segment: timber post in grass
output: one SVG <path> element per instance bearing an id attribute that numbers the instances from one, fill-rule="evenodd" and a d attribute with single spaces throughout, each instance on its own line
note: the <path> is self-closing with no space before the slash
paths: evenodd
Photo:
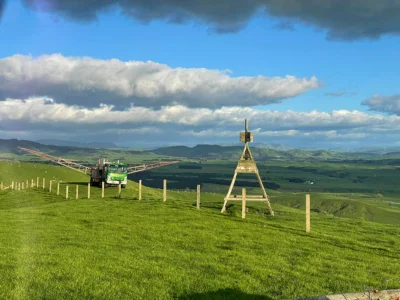
<path id="1" fill-rule="evenodd" d="M 246 188 L 242 188 L 242 219 L 245 219 L 246 217 Z"/>
<path id="2" fill-rule="evenodd" d="M 66 186 L 66 199 L 68 199 L 68 196 L 69 188 L 70 187 Z"/>
<path id="3" fill-rule="evenodd" d="M 118 188 L 118 197 L 121 198 L 121 183 L 119 183 Z"/>
<path id="4" fill-rule="evenodd" d="M 200 185 L 197 185 L 197 206 L 196 204 L 197 209 L 200 209 Z"/>
<path id="5" fill-rule="evenodd" d="M 45 178 L 43 178 L 43 189 L 45 189 Z"/>
<path id="6" fill-rule="evenodd" d="M 39 177 L 37 177 L 37 180 L 36 187 L 39 188 Z"/>
<path id="7" fill-rule="evenodd" d="M 240 133 L 240 141 L 246 144 L 245 145 L 242 154 L 239 160 L 230 186 L 227 194 L 224 199 L 224 203 L 221 212 L 222 213 L 226 211 L 226 206 L 228 201 L 239 201 L 242 199 L 236 195 L 232 195 L 232 192 L 238 173 L 254 173 L 256 176 L 259 184 L 262 191 L 263 195 L 259 196 L 248 196 L 247 199 L 249 201 L 258 201 L 266 203 L 270 213 L 273 217 L 274 213 L 264 187 L 257 167 L 248 144 L 249 142 L 253 142 L 253 133 L 248 131 L 248 122 L 245 118 L 245 131 Z"/>
<path id="8" fill-rule="evenodd" d="M 22 191 L 24 188 L 24 182 L 22 182 Z"/>
<path id="9" fill-rule="evenodd" d="M 34 186 L 34 180 L 32 178 L 31 183 L 31 188 L 35 187 Z"/>
<path id="10" fill-rule="evenodd" d="M 306 194 L 306 232 L 310 232 L 310 195 L 308 194 Z"/>
<path id="11" fill-rule="evenodd" d="M 79 187 L 80 186 L 76 185 L 76 199 L 78 199 Z"/>
<path id="12" fill-rule="evenodd" d="M 51 194 L 52 190 L 52 184 L 53 180 L 50 180 L 49 185 L 49 191 Z"/>
<path id="13" fill-rule="evenodd" d="M 14 181 L 12 181 L 11 189 L 14 190 Z"/>
<path id="14" fill-rule="evenodd" d="M 102 183 L 102 198 L 104 198 L 104 180 Z"/>
<path id="15" fill-rule="evenodd" d="M 167 181 L 165 178 L 163 181 L 163 200 L 164 202 L 167 201 Z"/>
<path id="16" fill-rule="evenodd" d="M 139 180 L 139 197 L 138 195 L 139 200 L 142 200 L 142 180 Z"/>
<path id="17" fill-rule="evenodd" d="M 90 183 L 88 183 L 88 193 L 87 198 L 90 199 Z"/>
<path id="18" fill-rule="evenodd" d="M 29 182 L 30 181 L 26 180 L 26 188 L 29 188 Z"/>
<path id="19" fill-rule="evenodd" d="M 59 195 L 60 189 L 60 184 L 61 183 L 57 182 L 57 195 Z"/>

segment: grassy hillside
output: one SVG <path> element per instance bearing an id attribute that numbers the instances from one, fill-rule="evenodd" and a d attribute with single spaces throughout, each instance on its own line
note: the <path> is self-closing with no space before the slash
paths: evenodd
<path id="1" fill-rule="evenodd" d="M 312 193 L 312 204 L 311 208 L 314 212 L 324 215 L 330 215 L 396 225 L 400 225 L 400 200 L 396 197 L 373 193 L 368 194 L 360 193 L 342 193 L 322 192 L 302 191 L 288 192 L 268 189 L 268 182 L 263 182 L 267 187 L 267 191 L 273 203 L 299 209 L 304 210 L 304 198 L 306 193 Z M 152 199 L 162 196 L 162 182 L 164 178 L 168 178 L 168 186 L 170 197 L 177 197 L 181 199 L 187 192 L 192 193 L 198 183 L 202 186 L 202 192 L 217 199 L 219 205 L 227 191 L 231 178 L 221 182 L 216 181 L 219 185 L 214 184 L 222 193 L 209 192 L 209 183 L 201 181 L 209 175 L 202 176 L 195 176 L 197 171 L 201 174 L 202 170 L 191 169 L 192 173 L 179 173 L 179 166 L 174 165 L 159 169 L 150 174 L 160 174 L 149 177 L 149 172 L 141 172 L 133 175 L 137 182 L 129 181 L 127 188 L 122 190 L 122 198 L 137 199 L 138 195 L 138 189 L 137 180 L 142 179 L 144 186 L 143 193 Z M 69 185 L 69 196 L 74 198 L 77 184 L 81 197 L 87 197 L 87 184 L 89 180 L 89 176 L 71 170 L 62 166 L 36 163 L 0 162 L 0 180 L 6 186 L 11 184 L 12 179 L 31 184 L 32 178 L 36 186 L 37 176 L 41 188 L 44 177 L 47 189 L 51 180 L 60 181 L 60 195 L 65 195 L 65 187 Z M 255 183 L 255 175 L 244 177 L 239 177 L 233 193 L 240 194 L 242 186 L 246 186 L 249 194 L 260 194 L 260 188 L 255 184 L 249 188 L 249 183 Z M 106 188 L 106 196 L 116 197 L 118 193 L 117 188 Z M 189 183 L 193 185 L 193 189 L 189 189 L 185 191 L 174 189 L 178 185 L 183 185 Z M 91 187 L 92 197 L 101 197 L 101 192 L 99 188 Z M 331 183 L 331 190 L 335 190 L 335 184 Z M 51 187 L 56 191 L 56 182 Z M 258 210 L 260 205 L 255 204 Z M 368 174 L 366 169 L 363 174 Z M 149 183 L 151 187 L 146 187 Z"/>
<path id="2" fill-rule="evenodd" d="M 399 287 L 400 277 L 396 271 L 400 261 L 399 227 L 312 212 L 312 233 L 304 233 L 304 211 L 278 204 L 279 201 L 291 201 L 291 194 L 275 192 L 272 196 L 276 217 L 267 216 L 265 207 L 251 204 L 246 221 L 239 218 L 239 205 L 229 206 L 227 214 L 220 214 L 222 196 L 217 194 L 202 194 L 202 210 L 195 210 L 195 192 L 168 192 L 168 202 L 162 203 L 162 190 L 144 188 L 142 201 L 137 201 L 137 184 L 131 181 L 119 200 L 115 188 L 106 189 L 106 198 L 101 200 L 99 190 L 92 187 L 92 199 L 65 200 L 64 194 L 58 196 L 40 188 L 0 192 L 0 299 L 174 299 L 281 299 L 364 290 L 365 286 L 378 289 Z M 46 165 L 2 162 L 0 166 L 0 181 L 7 182 L 11 179 L 23 181 L 37 176 L 63 180 L 70 188 L 78 183 L 84 194 L 88 180 L 86 176 L 64 168 Z M 347 195 L 336 196 L 312 194 L 312 202 L 328 200 L 339 207 Z M 358 201 L 346 198 L 349 203 Z"/>

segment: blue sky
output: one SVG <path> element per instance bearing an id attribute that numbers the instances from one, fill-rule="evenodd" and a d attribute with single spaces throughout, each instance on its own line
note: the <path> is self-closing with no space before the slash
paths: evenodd
<path id="1" fill-rule="evenodd" d="M 249 76 L 282 77 L 290 75 L 300 78 L 308 78 L 315 76 L 322 85 L 318 88 L 312 88 L 293 97 L 286 97 L 279 103 L 267 103 L 259 105 L 242 105 L 251 107 L 257 111 L 291 111 L 303 113 L 314 111 L 330 113 L 335 110 L 358 111 L 370 116 L 397 117 L 397 111 L 382 110 L 381 107 L 362 105 L 361 102 L 376 95 L 384 98 L 399 94 L 400 64 L 400 37 L 383 32 L 378 40 L 364 37 L 348 40 L 331 40 L 327 38 L 326 30 L 319 28 L 317 23 L 311 26 L 304 22 L 292 22 L 294 30 L 284 30 L 275 28 L 282 19 L 274 16 L 256 15 L 248 20 L 247 27 L 237 32 L 222 34 L 213 32 L 207 22 L 189 21 L 184 24 L 175 24 L 162 20 L 153 20 L 146 25 L 132 17 L 121 15 L 121 8 L 115 7 L 108 11 L 99 13 L 97 20 L 81 22 L 72 18 L 66 18 L 58 12 L 33 10 L 18 0 L 6 2 L 0 26 L 0 60 L 17 55 L 31 55 L 35 58 L 43 55 L 60 54 L 64 57 L 87 57 L 100 60 L 117 59 L 123 62 L 130 61 L 150 61 L 167 65 L 171 68 L 204 68 L 210 70 L 232 70 L 231 77 Z M 24 131 L 22 125 L 18 130 L 6 120 L 0 120 L 4 137 L 18 136 L 33 139 L 53 137 L 54 132 L 43 133 Z M 280 137 L 284 143 L 301 146 L 308 141 L 293 139 L 288 136 Z M 190 144 L 198 142 L 218 142 L 221 138 L 207 139 L 191 136 Z M 224 141 L 236 142 L 236 136 L 230 137 L 228 132 L 233 131 L 238 127 L 233 126 L 219 129 L 228 131 Z M 397 132 L 389 131 L 387 141 L 394 146 L 397 142 Z M 335 146 L 341 143 L 333 139 L 320 142 L 321 147 Z M 207 126 L 189 127 L 196 132 L 207 130 Z M 88 134 L 84 139 L 96 140 L 102 137 Z M 32 93 L 32 97 L 48 96 L 45 90 L 42 94 Z M 369 145 L 367 141 L 359 140 L 356 144 L 360 146 Z M 292 130 L 305 131 L 294 124 Z M 64 134 L 65 140 L 78 138 Z M 170 130 L 183 130 L 172 124 Z M 171 142 L 176 143 L 188 141 L 184 138 Z M 141 127 L 136 124 L 131 126 L 124 129 Z M 20 98 L 11 93 L 8 98 Z M 274 142 L 269 137 L 261 141 Z M 329 95 L 343 93 L 342 97 Z M 55 102 L 61 104 L 57 97 L 53 97 Z M 71 108 L 78 103 L 67 104 Z M 273 130 L 280 131 L 279 124 Z M 0 93 L 5 98 L 8 92 Z M 379 143 L 383 143 L 380 134 Z M 157 128 L 165 127 L 155 124 Z M 142 144 L 148 141 L 144 138 Z M 365 131 L 355 130 L 359 133 Z"/>

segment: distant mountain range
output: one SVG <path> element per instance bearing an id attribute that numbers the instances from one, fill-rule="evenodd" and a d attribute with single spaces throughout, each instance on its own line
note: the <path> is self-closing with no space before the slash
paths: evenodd
<path id="1" fill-rule="evenodd" d="M 326 149 L 322 149 L 307 147 L 300 147 L 296 148 L 274 143 L 251 143 L 251 146 L 259 148 L 270 149 L 281 151 L 299 150 L 310 151 L 324 151 L 346 153 L 360 153 L 383 154 L 391 153 L 396 152 L 400 152 L 400 147 L 367 147 L 351 149 L 335 148 Z M 40 139 L 35 142 L 46 145 L 69 147 L 87 148 L 94 149 L 111 149 L 115 148 L 126 149 L 132 149 L 129 147 L 123 147 L 111 142 L 87 142 L 87 143 L 71 141 L 67 141 L 55 139 Z M 195 148 L 203 145 L 198 145 L 193 147 L 189 147 L 180 145 L 161 145 L 157 147 L 146 148 L 149 150 L 165 149 L 177 147 Z M 214 146 L 232 147 L 234 146 L 239 147 L 243 147 L 243 143 L 222 143 Z M 136 151 L 140 148 L 135 148 Z"/>
<path id="2" fill-rule="evenodd" d="M 52 152 L 51 153 L 55 155 L 59 155 L 67 152 L 75 150 L 75 149 L 82 150 L 82 148 L 76 147 L 64 146 L 46 145 L 36 142 L 25 140 L 11 139 L 5 140 L 0 138 L 0 153 L 10 153 L 19 155 L 22 154 L 26 154 L 21 150 L 17 147 L 22 147 L 40 151 L 48 153 Z"/>
<path id="3" fill-rule="evenodd" d="M 93 156 L 106 157 L 113 156 L 120 157 L 150 153 L 164 156 L 198 160 L 237 160 L 243 148 L 243 144 L 236 144 L 228 146 L 216 145 L 197 145 L 193 147 L 181 146 L 173 146 L 140 151 L 128 148 L 111 149 L 118 147 L 112 143 L 72 143 L 56 140 L 41 140 L 42 143 L 24 140 L 19 140 L 15 139 L 5 140 L 0 139 L 0 158 L 6 158 L 21 159 L 26 153 L 17 148 L 18 146 L 37 150 L 56 156 L 65 157 L 72 156 L 89 158 Z M 280 145 L 271 145 L 277 148 L 272 148 L 265 144 L 252 144 L 251 147 L 253 155 L 256 160 L 261 160 L 265 161 L 272 160 L 301 161 L 337 161 L 382 160 L 386 160 L 391 163 L 400 164 L 400 148 L 368 148 L 350 151 L 312 150 L 286 148 Z"/>
<path id="4" fill-rule="evenodd" d="M 71 141 L 67 141 L 54 139 L 43 139 L 35 141 L 37 142 L 44 145 L 65 146 L 71 147 L 88 148 L 119 148 L 116 144 L 109 142 L 94 142 L 84 143 Z"/>
<path id="5" fill-rule="evenodd" d="M 298 149 L 280 150 L 268 148 L 266 146 L 252 145 L 251 150 L 253 155 L 256 160 L 276 160 L 299 161 L 341 161 L 350 160 L 354 161 L 363 160 L 392 160 L 400 163 L 400 152 L 383 153 L 363 152 L 342 152 L 326 150 L 310 150 Z M 216 145 L 197 145 L 193 147 L 181 146 L 175 146 L 149 150 L 145 150 L 159 155 L 205 160 L 211 159 L 222 160 L 237 160 L 243 149 L 243 144 L 241 145 L 226 146 Z"/>

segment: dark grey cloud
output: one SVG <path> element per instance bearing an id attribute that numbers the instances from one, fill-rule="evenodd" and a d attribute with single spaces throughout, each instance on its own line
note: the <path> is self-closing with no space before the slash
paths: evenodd
<path id="1" fill-rule="evenodd" d="M 284 17 L 294 20 L 298 20 L 308 25 L 314 26 L 326 30 L 328 39 L 351 40 L 361 38 L 379 39 L 382 35 L 389 34 L 400 34 L 400 0 L 339 0 L 287 0 L 283 1 L 279 0 L 265 0 L 266 9 L 269 14 L 276 17 Z"/>
<path id="2" fill-rule="evenodd" d="M 387 96 L 375 95 L 363 101 L 361 104 L 369 107 L 370 110 L 381 112 L 389 113 L 391 114 L 400 115 L 400 94 L 396 94 L 396 95 Z"/>
<path id="3" fill-rule="evenodd" d="M 5 0 L 0 0 L 0 21 L 2 18 L 5 6 Z"/>
<path id="4" fill-rule="evenodd" d="M 168 22 L 179 23 L 190 21 L 205 23 L 217 32 L 222 33 L 238 31 L 245 27 L 250 19 L 258 13 L 263 13 L 267 16 L 285 20 L 282 22 L 298 22 L 321 29 L 326 30 L 328 39 L 350 40 L 362 38 L 377 39 L 386 34 L 392 34 L 396 35 L 400 33 L 400 0 L 284 0 L 170 0 L 45 0 L 22 0 L 27 6 L 35 10 L 55 13 L 66 18 L 81 21 L 91 21 L 96 19 L 98 13 L 113 7 L 119 7 L 124 15 L 134 18 L 145 23 L 155 20 L 164 20 Z"/>

